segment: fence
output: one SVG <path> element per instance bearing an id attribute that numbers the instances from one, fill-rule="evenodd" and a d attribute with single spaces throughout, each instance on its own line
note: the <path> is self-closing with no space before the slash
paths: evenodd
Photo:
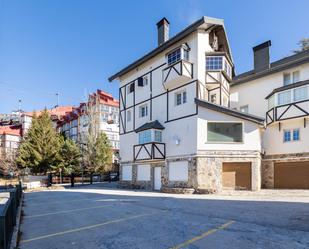
<path id="1" fill-rule="evenodd" d="M 19 184 L 12 188 L 4 188 L 0 190 L 0 199 L 2 199 L 2 203 L 0 205 L 0 249 L 5 249 L 9 248 L 11 239 L 16 223 L 17 211 L 21 200 L 22 192 L 22 187 L 20 182 Z"/>

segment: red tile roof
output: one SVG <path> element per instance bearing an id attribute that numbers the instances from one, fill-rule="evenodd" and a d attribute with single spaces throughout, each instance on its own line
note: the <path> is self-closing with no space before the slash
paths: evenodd
<path id="1" fill-rule="evenodd" d="M 0 126 L 0 135 L 13 135 L 20 136 L 21 134 L 21 126 Z"/>

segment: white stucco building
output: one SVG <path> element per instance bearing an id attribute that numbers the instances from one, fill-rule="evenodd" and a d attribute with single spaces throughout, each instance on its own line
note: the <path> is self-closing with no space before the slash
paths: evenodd
<path id="1" fill-rule="evenodd" d="M 158 47 L 109 78 L 110 81 L 117 79 L 120 83 L 119 95 L 120 107 L 119 121 L 120 129 L 120 136 L 121 184 L 129 187 L 144 188 L 168 191 L 183 189 L 191 189 L 197 192 L 212 192 L 219 191 L 224 188 L 259 190 L 261 186 L 262 137 L 264 130 L 264 114 L 260 117 L 229 108 L 230 102 L 230 84 L 234 75 L 233 59 L 222 19 L 203 17 L 173 37 L 169 39 L 169 22 L 164 18 L 157 24 L 158 30 Z"/>
<path id="2" fill-rule="evenodd" d="M 262 168 L 262 186 L 268 188 L 309 188 L 309 130 L 308 126 L 309 104 L 309 51 L 301 52 L 287 57 L 271 63 L 269 53 L 271 42 L 268 41 L 253 48 L 254 54 L 254 69 L 235 77 L 231 85 L 231 90 L 230 104 L 232 108 L 260 116 L 265 117 L 265 122 L 266 128 L 262 138 L 263 157 Z"/>

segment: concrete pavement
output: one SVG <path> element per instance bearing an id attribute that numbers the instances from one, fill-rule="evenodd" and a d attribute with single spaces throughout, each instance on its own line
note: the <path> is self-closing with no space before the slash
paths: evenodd
<path id="1" fill-rule="evenodd" d="M 275 198 L 273 192 L 260 193 L 255 195 L 251 193 L 245 194 L 226 193 L 221 195 L 194 196 L 174 195 L 137 191 L 120 190 L 100 185 L 95 185 L 63 190 L 26 193 L 24 205 L 24 215 L 21 227 L 22 234 L 20 244 L 21 249 L 30 249 L 101 248 L 214 248 L 296 248 L 309 248 L 309 198 L 306 192 L 296 192 L 300 197 L 292 199 L 284 192 L 277 192 L 279 197 Z"/>

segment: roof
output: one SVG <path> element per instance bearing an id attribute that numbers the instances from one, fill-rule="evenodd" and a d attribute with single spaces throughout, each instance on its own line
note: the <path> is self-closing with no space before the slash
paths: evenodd
<path id="1" fill-rule="evenodd" d="M 204 16 L 198 20 L 165 42 L 153 50 L 134 62 L 130 64 L 129 65 L 107 79 L 110 81 L 110 82 L 134 69 L 165 50 L 171 46 L 178 42 L 195 31 L 203 25 L 204 25 L 205 30 L 206 29 L 216 26 L 222 26 L 225 32 L 224 23 L 222 19 L 218 19 L 205 16 Z M 228 45 L 228 48 L 230 57 L 232 58 L 232 55 Z M 226 38 L 226 42 L 228 43 L 227 36 Z"/>
<path id="2" fill-rule="evenodd" d="M 150 129 L 155 129 L 162 130 L 166 128 L 157 120 L 154 121 L 146 123 L 138 128 L 134 130 L 136 131 L 134 132 L 139 132 Z"/>
<path id="3" fill-rule="evenodd" d="M 51 109 L 47 109 L 48 113 L 51 115 L 63 116 L 67 113 L 72 111 L 73 110 L 73 106 L 59 106 Z M 35 112 L 39 117 L 43 111 L 44 110 L 39 110 L 41 111 L 27 112 L 24 113 L 22 114 L 28 116 L 32 117 Z"/>
<path id="4" fill-rule="evenodd" d="M 0 135 L 13 135 L 20 136 L 21 134 L 21 126 L 0 126 Z"/>
<path id="5" fill-rule="evenodd" d="M 260 125 L 264 125 L 264 119 L 260 117 L 246 113 L 240 112 L 226 107 L 211 103 L 207 101 L 201 100 L 196 98 L 195 101 L 196 104 L 202 107 L 215 111 L 222 113 L 252 122 Z"/>
<path id="6" fill-rule="evenodd" d="M 290 56 L 284 58 L 271 63 L 270 68 L 260 71 L 256 72 L 253 70 L 240 74 L 234 77 L 231 86 L 243 83 L 257 79 L 268 75 L 288 69 L 305 63 L 309 62 L 309 50 L 306 50 Z"/>
<path id="7" fill-rule="evenodd" d="M 116 99 L 110 94 L 104 91 L 98 89 L 97 92 L 94 93 L 89 96 L 92 97 L 99 97 L 99 100 L 100 104 L 103 104 L 116 107 L 119 107 L 119 101 Z"/>
<path id="8" fill-rule="evenodd" d="M 309 84 L 309 80 L 304 80 L 306 81 L 300 81 L 296 83 L 291 84 L 277 88 L 276 88 L 268 95 L 267 95 L 265 99 L 267 99 L 275 93 L 291 89 L 297 87 L 298 87 Z"/>

